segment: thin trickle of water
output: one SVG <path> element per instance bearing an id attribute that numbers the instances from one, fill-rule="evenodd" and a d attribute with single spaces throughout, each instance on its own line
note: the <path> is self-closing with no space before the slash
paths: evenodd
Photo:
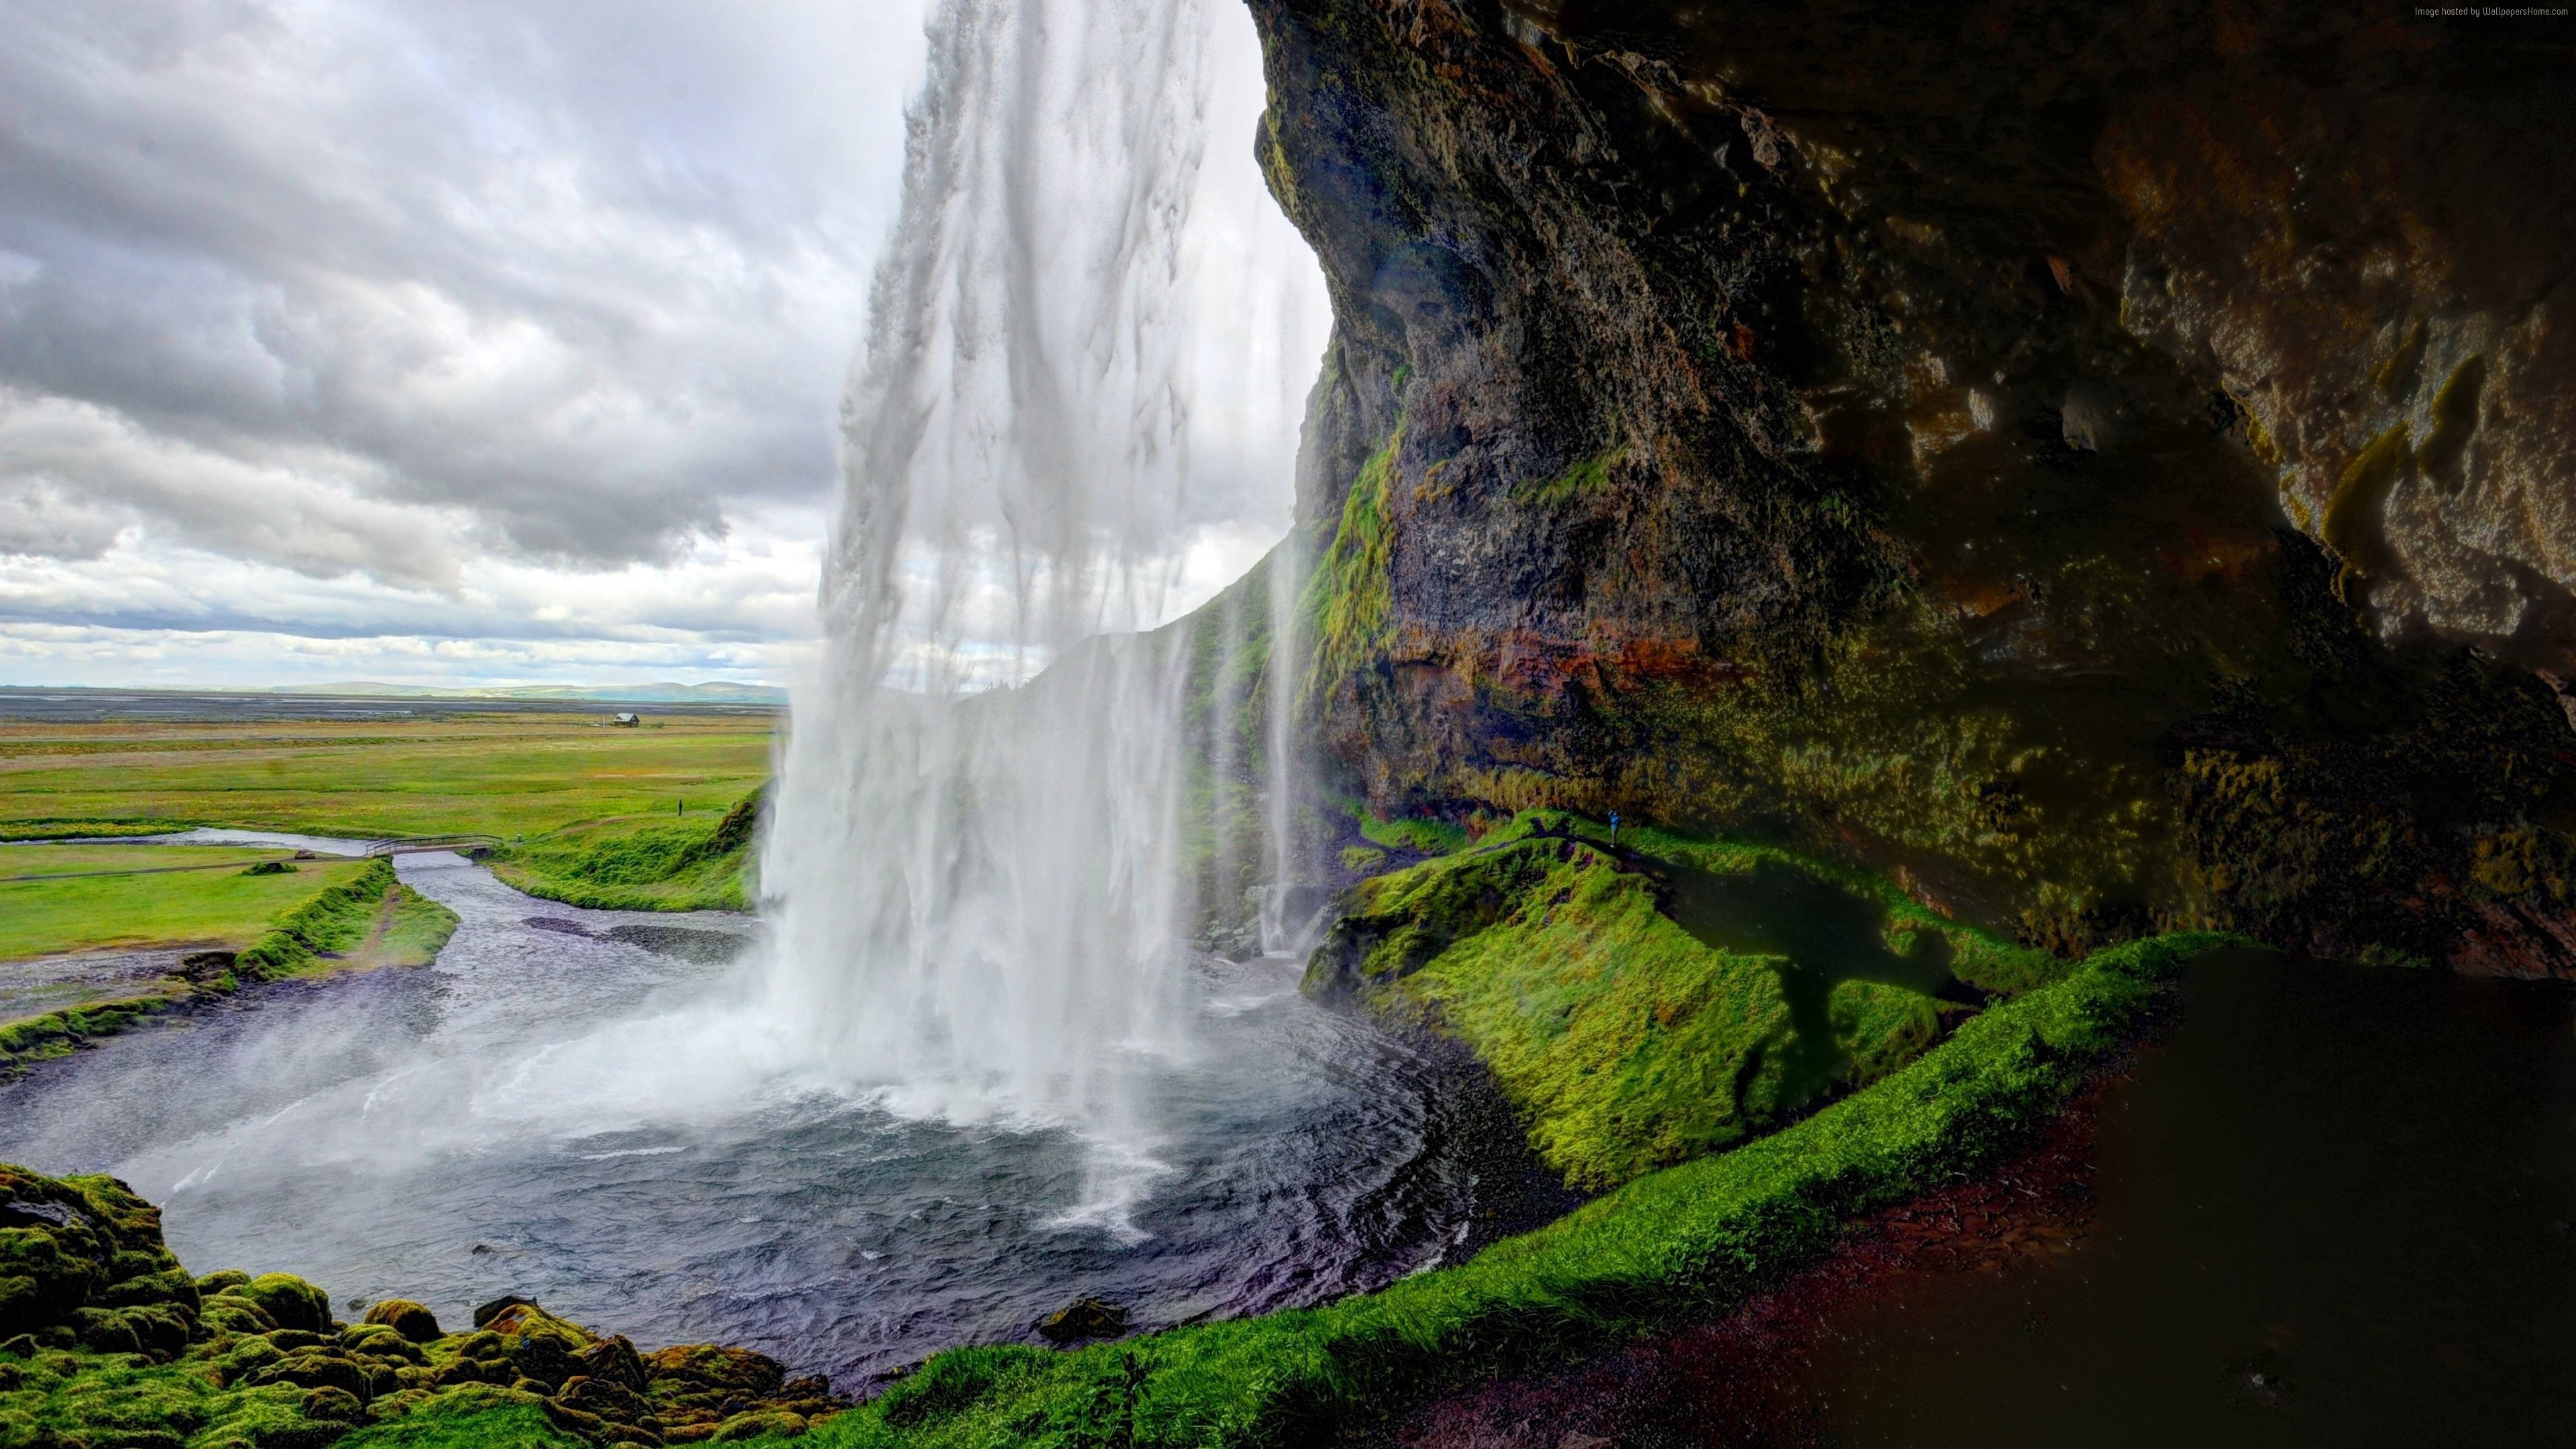
<path id="1" fill-rule="evenodd" d="M 1212 905 L 1240 910 L 1246 848 L 1231 829 L 1181 817 L 1203 785 L 1261 771 L 1269 820 L 1252 842 L 1270 871 L 1289 853 L 1286 721 L 1273 720 L 1260 763 L 1244 759 L 1233 696 L 1189 710 L 1205 659 L 1186 630 L 1151 630 L 1229 554 L 1238 569 L 1286 525 L 1295 440 L 1293 369 L 1310 365 L 1322 307 L 1314 265 L 1257 187 L 1248 155 L 1202 167 L 1208 135 L 1249 135 L 1260 91 L 1247 20 L 1226 7 L 1221 47 L 1207 0 L 950 0 L 932 23 L 928 80 L 913 109 L 901 217 L 876 279 L 869 335 L 845 404 L 845 489 L 822 590 L 827 640 L 819 669 L 800 684 L 760 871 L 771 932 L 762 985 L 767 1009 L 801 1055 L 902 1112 L 1071 1125 L 1101 1145 L 1090 1207 L 1110 1211 L 1164 1169 L 1136 1084 L 1152 1063 L 1187 1057 L 1186 946 Z M 1266 629 L 1227 628 L 1216 674 L 1234 676 L 1242 650 L 1276 650 L 1292 579 L 1271 568 Z M 1197 899 L 1201 880 L 1236 900 Z M 1190 863 L 1188 838 L 1215 840 Z"/>

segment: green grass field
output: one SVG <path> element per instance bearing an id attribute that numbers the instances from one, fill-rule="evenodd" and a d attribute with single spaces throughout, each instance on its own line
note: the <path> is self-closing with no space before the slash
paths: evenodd
<path id="1" fill-rule="evenodd" d="M 278 915 L 327 887 L 353 879 L 367 867 L 360 861 L 299 861 L 290 873 L 249 876 L 240 868 L 254 861 L 282 860 L 291 852 L 234 847 L 0 845 L 0 962 L 93 949 L 130 949 L 184 945 L 237 951 L 252 944 Z M 228 863 L 232 868 L 171 869 L 210 863 Z M 83 874 L 108 871 L 147 871 L 151 874 Z M 31 874 L 66 878 L 18 880 Z"/>
<path id="2" fill-rule="evenodd" d="M 40 878 L 0 882 L 0 974 L 0 1079 L 195 998 L 227 994 L 245 985 L 295 976 L 426 963 L 435 957 L 459 922 L 455 914 L 398 882 L 390 860 L 294 862 L 291 869 L 253 874 L 237 859 L 207 870 L 171 870 L 169 861 L 199 862 L 219 847 L 53 847 L 0 847 L 0 859 L 35 867 Z M 231 953 L 175 963 L 64 951 L 174 946 Z M 267 865 L 279 865 L 282 852 L 265 852 Z M 73 866 L 113 874 L 73 874 Z"/>
<path id="3" fill-rule="evenodd" d="M 760 796 L 748 795 L 720 817 L 709 811 L 690 819 L 620 819 L 572 826 L 505 847 L 490 863 L 498 878 L 522 892 L 587 908 L 625 910 L 747 910 L 756 866 L 750 850 L 756 835 Z"/>
<path id="4" fill-rule="evenodd" d="M 594 714 L 473 716 L 416 721 L 125 724 L 0 723 L 0 838 L 107 832 L 98 826 L 219 825 L 365 837 L 473 833 L 519 838 L 612 819 L 656 823 L 704 815 L 711 821 L 768 778 L 774 721 L 766 716 L 672 716 L 637 729 L 601 728 Z"/>

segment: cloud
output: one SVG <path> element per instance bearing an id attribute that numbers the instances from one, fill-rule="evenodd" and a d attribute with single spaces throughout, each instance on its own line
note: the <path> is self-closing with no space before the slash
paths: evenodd
<path id="1" fill-rule="evenodd" d="M 736 500 L 815 499 L 833 482 L 831 423 L 901 156 L 900 102 L 919 53 L 920 4 L 450 3 L 4 0 L 0 57 L 0 378 L 17 410 L 81 404 L 125 435 L 124 459 L 152 453 L 300 481 L 293 515 L 219 540 L 212 517 L 123 470 L 94 481 L 92 439 L 19 426 L 12 468 L 48 480 L 48 519 L 109 507 L 296 569 L 426 577 L 401 540 L 369 528 L 363 508 L 408 505 L 467 514 L 488 549 L 591 566 L 668 558 L 693 538 L 719 536 Z M 10 545 L 95 553 L 95 528 L 24 527 L 12 503 Z M 47 435 L 73 445 L 61 458 L 32 452 Z"/>
<path id="2" fill-rule="evenodd" d="M 0 683 L 638 680 L 665 677 L 780 678 L 815 632 L 818 553 L 838 485 L 838 412 L 876 261 L 893 215 L 929 0 L 559 0 L 537 7 L 505 0 L 0 0 L 0 575 Z M 1284 526 L 1293 421 L 1322 342 L 1321 285 L 1244 152 L 1259 98 L 1257 50 L 1245 15 L 1221 5 L 1220 111 L 1209 145 L 1192 365 L 1193 481 L 1169 560 L 1147 562 L 1166 613 L 1210 594 Z"/>
<path id="3" fill-rule="evenodd" d="M 456 512 L 388 502 L 369 496 L 363 481 L 378 470 L 367 460 L 313 448 L 286 450 L 287 456 L 259 462 L 149 433 L 96 405 L 52 397 L 31 398 L 0 389 L 0 553 L 95 559 L 129 526 L 195 547 L 325 577 L 364 571 L 391 582 L 446 590 L 457 584 L 465 522 Z"/>
<path id="4" fill-rule="evenodd" d="M 634 681 L 675 677 L 781 681 L 797 651 L 812 639 L 820 517 L 813 509 L 781 508 L 745 514 L 723 540 L 700 542 L 676 560 L 589 570 L 549 567 L 492 555 L 467 556 L 445 591 L 406 586 L 359 573 L 325 578 L 179 544 L 130 528 L 93 558 L 0 557 L 0 681 L 53 684 L 262 684 L 363 679 L 410 683 L 541 683 Z"/>

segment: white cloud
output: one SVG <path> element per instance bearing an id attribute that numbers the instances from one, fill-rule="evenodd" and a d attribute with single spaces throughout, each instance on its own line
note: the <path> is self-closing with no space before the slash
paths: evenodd
<path id="1" fill-rule="evenodd" d="M 584 682 L 587 669 L 603 682 L 670 677 L 778 680 L 792 655 L 815 636 L 814 603 L 820 518 L 809 510 L 783 509 L 749 516 L 726 536 L 667 563 L 596 570 L 549 568 L 496 556 L 469 557 L 447 591 L 420 589 L 356 574 L 325 578 L 128 533 L 94 558 L 0 557 L 0 681 L 29 684 L 134 683 L 185 678 L 235 685 L 363 679 L 392 683 Z"/>
<path id="2" fill-rule="evenodd" d="M 922 3 L 561 4 L 535 8 L 467 0 L 426 9 L 385 0 L 211 4 L 199 0 L 0 0 L 0 383 L 26 398 L 90 404 L 137 433 L 267 468 L 281 452 L 331 451 L 352 498 L 467 510 L 492 549 L 594 563 L 653 558 L 722 527 L 733 500 L 819 497 L 832 483 L 831 426 L 901 158 L 901 101 L 917 62 Z M 311 556 L 312 566 L 403 570 L 381 550 L 358 559 L 333 545 Z M 66 467 L 55 486 L 75 498 L 88 482 Z"/>
<path id="3" fill-rule="evenodd" d="M 534 8 L 507 0 L 0 0 L 0 568 L 0 684 L 777 678 L 814 631 L 817 555 L 839 476 L 834 432 L 874 261 L 891 219 L 929 0 L 565 0 Z M 1271 455 L 1312 374 L 1320 317 L 1274 359 L 1242 338 L 1281 335 L 1270 314 L 1317 304 L 1290 288 L 1200 298 L 1197 488 L 1184 553 L 1155 571 L 1151 618 L 1210 594 L 1284 526 L 1288 459 Z M 1207 206 L 1269 209 L 1245 145 L 1258 90 L 1247 23 L 1229 12 L 1228 111 L 1209 148 Z M 1276 218 L 1203 233 L 1225 255 L 1280 247 Z"/>

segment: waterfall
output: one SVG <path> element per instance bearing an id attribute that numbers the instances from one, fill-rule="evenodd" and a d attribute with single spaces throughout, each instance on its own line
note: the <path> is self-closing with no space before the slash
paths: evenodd
<path id="1" fill-rule="evenodd" d="M 844 409 L 845 481 L 822 591 L 826 638 L 818 667 L 798 683 L 760 868 L 770 941 L 762 983 L 771 1016 L 811 1060 L 905 1112 L 1065 1125 L 1147 1155 L 1153 1137 L 1138 1083 L 1189 1044 L 1187 940 L 1202 911 L 1182 855 L 1190 788 L 1191 635 L 1159 625 L 1231 548 L 1237 567 L 1286 526 L 1299 372 L 1311 370 L 1323 334 L 1321 279 L 1240 152 L 1201 166 L 1208 135 L 1249 138 L 1261 88 L 1248 17 L 1204 0 L 949 0 L 932 21 L 927 79 L 910 112 L 905 188 Z M 1270 780 L 1270 811 L 1284 821 L 1289 782 Z M 1221 745 L 1207 770 L 1249 768 Z"/>

